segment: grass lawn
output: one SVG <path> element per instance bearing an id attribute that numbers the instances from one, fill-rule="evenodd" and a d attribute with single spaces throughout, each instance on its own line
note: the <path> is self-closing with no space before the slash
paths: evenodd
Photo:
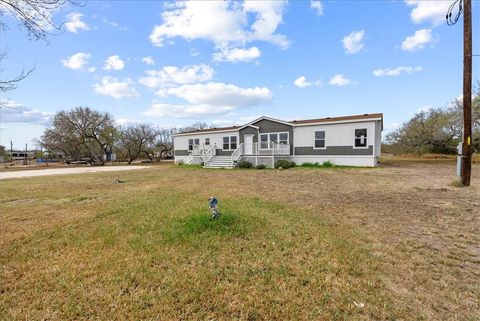
<path id="1" fill-rule="evenodd" d="M 118 319 L 141 320 L 433 320 L 444 319 L 473 320 L 478 317 L 480 289 L 478 284 L 480 257 L 478 250 L 478 208 L 471 204 L 480 194 L 477 182 L 465 193 L 449 185 L 451 164 L 403 164 L 374 169 L 351 169 L 231 170 L 208 170 L 165 165 L 132 172 L 102 173 L 9 180 L 0 182 L 0 320 L 45 320 Z M 223 216 L 218 221 L 210 221 L 207 200 L 210 195 L 218 195 Z M 419 172 L 428 166 L 442 174 L 430 180 Z M 470 201 L 467 213 L 459 212 L 461 201 Z M 478 179 L 480 170 L 475 166 L 474 173 Z M 126 182 L 117 185 L 117 177 Z M 462 238 L 457 232 L 463 225 Z M 449 201 L 448 207 L 438 206 Z M 413 180 L 412 173 L 420 175 Z"/>

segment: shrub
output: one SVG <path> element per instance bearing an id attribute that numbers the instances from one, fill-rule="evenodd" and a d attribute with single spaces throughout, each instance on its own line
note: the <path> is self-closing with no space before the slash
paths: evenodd
<path id="1" fill-rule="evenodd" d="M 254 165 L 250 162 L 245 160 L 241 160 L 237 163 L 236 167 L 241 168 L 252 168 L 253 166 Z"/>
<path id="2" fill-rule="evenodd" d="M 288 169 L 296 166 L 295 162 L 286 160 L 278 160 L 277 162 L 276 160 L 274 167 L 278 169 L 279 168 Z"/>
<path id="3" fill-rule="evenodd" d="M 264 164 L 260 164 L 255 167 L 257 169 L 266 169 L 266 166 Z"/>
<path id="4" fill-rule="evenodd" d="M 335 166 L 332 162 L 328 161 L 324 161 L 326 162 L 323 162 L 322 166 L 328 168 L 334 167 Z"/>
<path id="5" fill-rule="evenodd" d="M 184 161 L 182 160 L 181 160 L 177 162 L 177 165 L 184 165 Z"/>

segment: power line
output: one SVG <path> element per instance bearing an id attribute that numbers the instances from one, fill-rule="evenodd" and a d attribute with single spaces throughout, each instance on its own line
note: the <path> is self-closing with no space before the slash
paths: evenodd
<path id="1" fill-rule="evenodd" d="M 450 27 L 451 26 L 457 23 L 461 14 L 463 11 L 463 0 L 455 0 L 450 6 L 447 11 L 446 18 L 447 23 Z M 453 14 L 457 5 L 458 3 L 458 11 L 454 14 Z"/>

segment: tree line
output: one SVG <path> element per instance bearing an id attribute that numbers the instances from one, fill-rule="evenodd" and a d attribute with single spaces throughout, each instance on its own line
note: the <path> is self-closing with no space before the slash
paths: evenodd
<path id="1" fill-rule="evenodd" d="M 401 127 L 387 135 L 385 140 L 386 144 L 384 150 L 395 154 L 404 153 L 434 153 L 453 154 L 457 153 L 457 146 L 462 139 L 463 123 L 463 105 L 462 100 L 458 99 L 443 108 L 433 108 L 427 111 L 422 111 L 417 113 L 407 122 L 403 123 Z M 472 98 L 472 152 L 480 153 L 480 82 Z"/>
<path id="2" fill-rule="evenodd" d="M 179 132 L 208 128 L 207 124 L 199 122 L 183 128 L 158 128 L 150 124 L 133 124 L 125 126 L 117 126 L 112 115 L 108 113 L 95 110 L 88 107 L 78 107 L 68 111 L 61 111 L 55 114 L 52 122 L 37 142 L 40 146 L 50 152 L 62 154 L 66 160 L 83 160 L 87 159 L 92 163 L 98 163 L 103 164 L 105 160 L 105 155 L 115 153 L 118 159 L 127 161 L 129 164 L 138 159 L 147 159 L 151 161 L 156 161 L 170 156 L 173 150 L 173 135 Z"/>

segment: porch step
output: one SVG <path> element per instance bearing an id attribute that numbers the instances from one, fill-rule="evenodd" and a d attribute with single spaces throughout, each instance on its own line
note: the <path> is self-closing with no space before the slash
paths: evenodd
<path id="1" fill-rule="evenodd" d="M 233 168 L 234 164 L 230 156 L 215 156 L 208 162 L 209 163 L 204 165 L 204 168 Z"/>

